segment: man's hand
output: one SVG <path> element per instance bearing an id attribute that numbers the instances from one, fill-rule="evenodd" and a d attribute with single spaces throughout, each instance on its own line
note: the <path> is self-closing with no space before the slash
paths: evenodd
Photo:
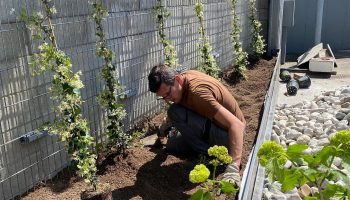
<path id="1" fill-rule="evenodd" d="M 234 163 L 230 163 L 232 164 L 228 165 L 224 173 L 223 172 L 222 180 L 225 181 L 232 183 L 236 187 L 240 187 L 241 179 L 239 171 L 239 167 Z"/>
<path id="2" fill-rule="evenodd" d="M 167 117 L 163 119 L 161 125 L 159 127 L 159 135 L 157 136 L 162 137 L 166 137 L 171 130 L 172 126 L 171 120 L 170 120 L 168 116 Z"/>

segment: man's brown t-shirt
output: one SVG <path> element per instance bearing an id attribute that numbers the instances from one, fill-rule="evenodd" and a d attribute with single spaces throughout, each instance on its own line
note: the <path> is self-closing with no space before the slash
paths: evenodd
<path id="1" fill-rule="evenodd" d="M 208 118 L 221 127 L 227 130 L 227 127 L 225 127 L 218 121 L 214 121 L 214 116 L 217 112 L 220 107 L 220 105 L 224 107 L 228 110 L 240 120 L 245 123 L 245 120 L 242 111 L 241 111 L 237 102 L 235 99 L 224 85 L 214 78 L 203 73 L 194 70 L 190 70 L 183 73 L 184 81 L 183 87 L 184 91 L 180 104 Z"/>

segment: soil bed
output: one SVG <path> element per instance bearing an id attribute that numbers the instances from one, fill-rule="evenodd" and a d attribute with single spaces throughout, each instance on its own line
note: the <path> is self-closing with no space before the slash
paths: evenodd
<path id="1" fill-rule="evenodd" d="M 196 184 L 191 184 L 188 180 L 188 174 L 192 170 L 196 163 L 196 159 L 180 158 L 167 154 L 162 146 L 144 147 L 139 145 L 135 145 L 128 150 L 127 156 L 110 155 L 100 163 L 99 170 L 99 178 L 100 182 L 110 184 L 113 194 L 113 199 L 119 199 L 123 200 L 132 199 L 141 199 L 150 200 L 161 199 L 172 200 L 187 199 L 196 189 Z M 240 105 L 247 122 L 246 133 L 244 139 L 244 146 L 242 158 L 242 172 L 246 165 L 248 157 L 256 138 L 263 109 L 264 98 L 271 78 L 275 63 L 275 59 L 266 60 L 262 59 L 250 66 L 246 72 L 247 80 L 238 82 L 227 80 L 232 70 L 228 70 L 224 72 L 222 81 L 230 90 Z M 32 200 L 43 199 L 47 200 L 54 199 L 80 199 L 80 193 L 87 188 L 85 183 L 79 178 L 64 170 L 52 180 L 38 186 L 32 191 L 20 198 L 23 199 Z M 143 121 L 143 125 L 150 134 L 160 125 L 165 115 L 164 112 L 152 118 L 148 118 Z"/>

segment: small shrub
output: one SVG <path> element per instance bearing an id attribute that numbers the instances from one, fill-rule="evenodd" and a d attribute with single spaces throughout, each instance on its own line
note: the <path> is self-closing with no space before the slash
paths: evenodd
<path id="1" fill-rule="evenodd" d="M 194 169 L 190 172 L 189 177 L 190 182 L 195 183 L 202 183 L 201 188 L 194 193 L 190 198 L 190 200 L 202 200 L 206 199 L 207 200 L 214 199 L 214 195 L 216 195 L 219 190 L 224 193 L 228 195 L 237 192 L 237 189 L 233 187 L 232 183 L 226 181 L 218 180 L 215 173 L 219 165 L 230 164 L 232 161 L 232 157 L 229 156 L 227 148 L 223 146 L 218 146 L 216 145 L 208 149 L 208 155 L 214 157 L 209 163 L 214 167 L 211 180 L 209 177 L 210 173 L 208 168 L 204 164 L 200 164 L 196 165 Z"/>
<path id="2" fill-rule="evenodd" d="M 343 162 L 342 165 L 346 170 L 350 172 L 350 156 L 349 152 L 350 148 L 350 130 L 344 130 L 336 133 L 330 140 L 330 144 L 326 145 L 318 152 L 313 155 L 302 153 L 309 146 L 305 145 L 301 145 L 297 144 L 288 146 L 285 150 L 281 145 L 271 141 L 267 141 L 259 148 L 258 155 L 260 164 L 266 168 L 266 172 L 269 178 L 273 181 L 278 181 L 282 184 L 281 188 L 283 192 L 293 189 L 295 187 L 301 186 L 306 183 L 315 185 L 318 189 L 318 193 L 313 196 L 307 197 L 304 199 L 320 199 L 322 200 L 334 198 L 339 199 L 350 199 L 350 179 L 347 174 L 341 170 L 331 167 L 335 157 L 341 158 Z M 284 165 L 288 159 L 292 164 L 292 168 L 285 168 Z M 342 181 L 344 185 L 336 183 L 338 181 Z M 335 182 L 334 184 L 329 182 Z"/>

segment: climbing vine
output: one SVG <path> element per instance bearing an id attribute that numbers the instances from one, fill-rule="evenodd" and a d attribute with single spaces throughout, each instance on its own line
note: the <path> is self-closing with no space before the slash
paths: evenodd
<path id="1" fill-rule="evenodd" d="M 30 31 L 33 38 L 39 41 L 38 52 L 34 54 L 31 63 L 34 74 L 40 74 L 48 70 L 52 71 L 54 75 L 50 89 L 51 97 L 56 103 L 55 110 L 57 115 L 54 122 L 45 128 L 51 133 L 59 135 L 59 140 L 63 142 L 73 160 L 73 164 L 78 168 L 78 175 L 84 178 L 86 182 L 90 184 L 96 190 L 97 185 L 96 168 L 96 157 L 92 150 L 93 138 L 89 134 L 89 130 L 87 122 L 83 117 L 81 111 L 81 106 L 82 102 L 80 92 L 84 85 L 80 80 L 81 72 L 73 73 L 72 66 L 70 58 L 62 51 L 58 47 L 54 33 L 54 28 L 52 22 L 52 16 L 56 13 L 56 9 L 50 2 L 50 0 L 41 0 L 43 12 L 35 12 L 30 16 L 26 15 L 26 10 L 22 10 L 21 14 L 21 18 L 26 24 Z"/>
<path id="2" fill-rule="evenodd" d="M 265 54 L 265 45 L 266 47 L 265 41 L 262 36 L 261 33 L 261 24 L 256 15 L 257 11 L 256 6 L 256 0 L 250 0 L 249 3 L 249 18 L 252 30 L 252 34 L 251 47 L 253 51 L 255 57 L 260 57 L 264 52 Z"/>
<path id="3" fill-rule="evenodd" d="M 240 35 L 241 31 L 239 22 L 239 18 L 235 11 L 237 0 L 231 0 L 232 6 L 232 30 L 231 35 L 230 33 L 232 39 L 234 52 L 235 54 L 235 76 L 239 79 L 246 79 L 245 70 L 246 72 L 246 65 L 248 64 L 247 57 L 248 59 L 248 55 L 244 50 L 243 52 L 242 44 L 240 41 Z"/>
<path id="4" fill-rule="evenodd" d="M 200 26 L 198 30 L 198 31 L 200 35 L 200 41 L 199 46 L 201 53 L 201 57 L 203 58 L 204 62 L 199 68 L 199 70 L 213 77 L 217 78 L 219 74 L 219 69 L 215 60 L 211 52 L 212 48 L 209 42 L 209 38 L 207 37 L 205 33 L 204 20 L 203 3 L 200 1 L 202 0 L 197 0 L 195 7 L 196 16 L 198 17 Z"/>
<path id="5" fill-rule="evenodd" d="M 105 87 L 100 94 L 98 98 L 98 101 L 102 107 L 104 107 L 107 111 L 107 124 L 106 131 L 109 138 L 109 145 L 116 145 L 117 149 L 123 152 L 127 147 L 128 142 L 131 138 L 122 130 L 122 121 L 126 115 L 126 112 L 122 103 L 118 103 L 118 99 L 116 95 L 115 96 L 115 91 L 121 88 L 121 85 L 117 79 L 118 73 L 116 67 L 113 63 L 113 52 L 108 48 L 102 23 L 108 15 L 108 12 L 99 0 L 94 2 L 92 2 L 93 12 L 91 17 L 94 21 L 96 25 L 96 34 L 97 40 L 96 49 L 96 54 L 104 60 L 104 65 L 102 70 L 101 75 L 105 82 Z"/>
<path id="6" fill-rule="evenodd" d="M 175 48 L 173 45 L 171 40 L 166 36 L 165 31 L 165 23 L 167 18 L 171 15 L 169 10 L 163 5 L 163 0 L 157 0 L 156 4 L 153 8 L 153 13 L 154 17 L 156 20 L 157 24 L 157 28 L 158 34 L 160 38 L 160 42 L 162 45 L 164 49 L 165 59 L 165 64 L 170 67 L 174 69 L 176 68 L 178 64 L 178 60 Z"/>

